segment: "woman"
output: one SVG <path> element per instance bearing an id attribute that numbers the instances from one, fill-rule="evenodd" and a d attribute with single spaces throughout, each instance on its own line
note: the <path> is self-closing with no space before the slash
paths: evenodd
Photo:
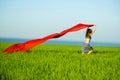
<path id="1" fill-rule="evenodd" d="M 91 54 L 93 52 L 93 48 L 90 46 L 91 38 L 92 34 L 94 33 L 96 29 L 96 24 L 95 26 L 94 24 L 93 29 L 87 28 L 85 38 L 85 40 L 82 47 L 82 51 L 83 55 L 85 53 Z"/>

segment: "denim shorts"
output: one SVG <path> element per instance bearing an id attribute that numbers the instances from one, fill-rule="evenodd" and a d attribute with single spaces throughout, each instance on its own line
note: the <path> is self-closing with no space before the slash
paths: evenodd
<path id="1" fill-rule="evenodd" d="M 90 51 L 90 50 L 94 50 L 93 49 L 90 45 L 90 44 L 83 43 L 82 49 L 82 53 L 86 53 Z"/>

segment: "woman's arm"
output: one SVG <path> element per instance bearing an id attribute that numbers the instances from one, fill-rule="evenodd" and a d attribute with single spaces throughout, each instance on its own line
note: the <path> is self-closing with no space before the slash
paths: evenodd
<path id="1" fill-rule="evenodd" d="M 94 25 L 92 31 L 92 35 L 96 30 L 96 25 Z"/>

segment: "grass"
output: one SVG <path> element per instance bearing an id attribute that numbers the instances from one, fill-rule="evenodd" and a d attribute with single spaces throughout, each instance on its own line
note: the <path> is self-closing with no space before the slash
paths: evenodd
<path id="1" fill-rule="evenodd" d="M 30 52 L 20 53 L 21 52 L 17 53 L 4 54 L 0 54 L 0 79 L 3 80 L 119 80 L 120 78 L 120 47 L 100 47 L 94 46 L 95 52 L 94 54 L 87 55 L 82 55 L 81 52 L 81 46 L 65 45 L 46 44 L 40 44 L 42 45 L 37 46 L 29 51 Z M 14 43 L 8 43 L 0 42 L 0 52 L 2 51 L 10 45 Z"/>

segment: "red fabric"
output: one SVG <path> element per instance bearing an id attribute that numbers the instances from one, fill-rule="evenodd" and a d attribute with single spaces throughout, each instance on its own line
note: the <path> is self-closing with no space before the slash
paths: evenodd
<path id="1" fill-rule="evenodd" d="M 9 47 L 3 51 L 4 54 L 12 52 L 24 52 L 38 45 L 39 44 L 40 44 L 50 39 L 54 38 L 58 38 L 64 35 L 69 32 L 72 32 L 77 31 L 84 28 L 93 26 L 93 24 L 78 24 L 68 29 L 66 29 L 62 31 L 59 33 L 57 33 L 51 34 L 42 38 L 38 39 L 31 40 L 27 41 L 28 42 L 14 44 Z"/>

